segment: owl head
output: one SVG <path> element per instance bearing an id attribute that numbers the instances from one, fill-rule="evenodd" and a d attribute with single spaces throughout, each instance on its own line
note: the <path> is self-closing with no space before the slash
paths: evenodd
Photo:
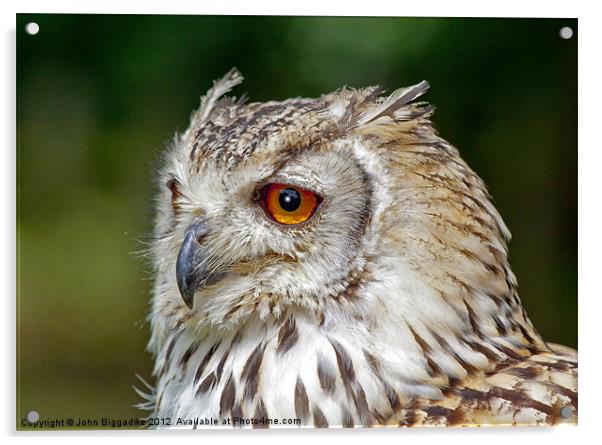
<path id="1" fill-rule="evenodd" d="M 192 116 L 189 128 L 176 137 L 164 156 L 160 177 L 153 256 L 156 276 L 152 316 L 157 324 L 228 329 L 252 316 L 264 321 L 293 311 L 321 324 L 348 324 L 359 319 L 367 327 L 379 320 L 397 330 L 404 320 L 441 332 L 477 328 L 482 335 L 499 335 L 499 330 L 516 331 L 519 340 L 528 322 L 524 317 L 513 325 L 522 309 L 516 291 L 516 282 L 506 259 L 509 233 L 490 200 L 483 182 L 461 159 L 457 150 L 437 135 L 429 121 L 434 108 L 423 102 L 412 102 L 428 89 L 426 81 L 385 96 L 377 86 L 357 90 L 344 88 L 315 99 L 291 99 L 280 102 L 250 103 L 222 96 L 243 80 L 235 69 L 213 84 Z"/>

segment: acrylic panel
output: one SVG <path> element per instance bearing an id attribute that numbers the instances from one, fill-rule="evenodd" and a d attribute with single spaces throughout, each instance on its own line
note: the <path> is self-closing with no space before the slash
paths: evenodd
<path id="1" fill-rule="evenodd" d="M 276 428 L 552 425 L 577 422 L 577 19 L 546 19 L 87 15 L 17 14 L 17 221 L 18 253 L 17 338 L 17 429 Z"/>

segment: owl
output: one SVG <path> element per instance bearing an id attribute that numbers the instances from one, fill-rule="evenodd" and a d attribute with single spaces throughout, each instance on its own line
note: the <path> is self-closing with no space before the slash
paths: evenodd
<path id="1" fill-rule="evenodd" d="M 575 350 L 544 341 L 530 322 L 517 292 L 517 281 L 508 263 L 509 232 L 481 180 L 460 157 L 458 150 L 439 136 L 430 122 L 434 107 L 416 100 L 430 87 L 425 81 L 385 96 L 380 88 L 342 89 L 314 99 L 302 98 L 256 103 L 224 97 L 243 77 L 233 69 L 205 94 L 186 131 L 176 136 L 165 153 L 159 177 L 155 230 L 151 249 L 154 283 L 150 316 L 151 334 L 149 349 L 155 357 L 155 384 L 144 403 L 157 427 L 194 428 L 206 425 L 241 427 L 315 426 L 326 427 L 521 425 L 548 425 L 577 422 L 577 362 Z"/>

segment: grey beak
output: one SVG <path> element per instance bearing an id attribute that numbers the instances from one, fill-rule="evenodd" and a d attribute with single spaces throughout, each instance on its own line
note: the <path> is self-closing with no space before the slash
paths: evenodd
<path id="1" fill-rule="evenodd" d="M 208 280 L 210 273 L 205 266 L 207 263 L 207 252 L 202 243 L 203 239 L 208 232 L 207 221 L 205 218 L 198 218 L 190 225 L 186 231 L 185 238 L 180 248 L 176 264 L 176 275 L 177 283 L 181 296 L 188 307 L 192 310 L 194 301 L 194 296 L 200 285 Z"/>

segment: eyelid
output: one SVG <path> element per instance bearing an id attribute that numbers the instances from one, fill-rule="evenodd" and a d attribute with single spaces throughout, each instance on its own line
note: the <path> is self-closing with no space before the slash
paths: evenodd
<path id="1" fill-rule="evenodd" d="M 312 182 L 311 184 L 302 177 L 291 176 L 287 175 L 282 175 L 279 173 L 264 181 L 259 185 L 258 189 L 261 189 L 266 186 L 272 184 L 280 184 L 289 186 L 295 188 L 300 188 L 314 193 L 318 196 L 323 197 L 323 191 Z"/>

